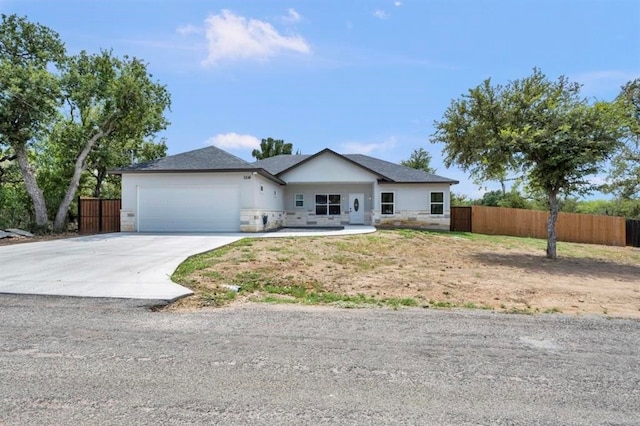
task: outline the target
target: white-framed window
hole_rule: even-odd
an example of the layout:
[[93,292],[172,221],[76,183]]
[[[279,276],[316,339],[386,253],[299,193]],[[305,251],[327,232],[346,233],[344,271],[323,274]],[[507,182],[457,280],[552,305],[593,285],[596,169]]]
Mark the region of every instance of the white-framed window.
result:
[[444,192],[430,192],[430,213],[433,215],[444,215]]
[[300,208],[304,207],[304,194],[302,193],[298,193],[294,194],[294,205],[296,208]]
[[395,192],[381,192],[381,215],[393,215],[395,212]]
[[315,214],[320,216],[333,215],[341,215],[341,194],[315,194]]

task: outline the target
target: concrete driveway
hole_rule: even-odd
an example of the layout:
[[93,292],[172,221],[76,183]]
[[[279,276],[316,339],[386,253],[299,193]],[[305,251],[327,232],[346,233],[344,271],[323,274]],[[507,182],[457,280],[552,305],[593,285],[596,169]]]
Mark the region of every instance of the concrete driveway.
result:
[[218,248],[244,238],[273,237],[333,236],[376,232],[373,226],[348,226],[340,230],[297,230],[252,234],[240,233],[168,234],[116,233],[4,246],[0,246],[0,293],[68,296],[149,299],[170,301],[191,294],[191,290],[172,282],[170,277],[178,266],[189,256]]
[[170,301],[193,293],[188,289],[172,282],[170,277],[180,263],[191,255],[211,250],[234,242],[244,237],[239,234],[157,234],[114,233],[49,241],[0,246],[0,293],[51,295],[89,297],[105,297],[165,300]]

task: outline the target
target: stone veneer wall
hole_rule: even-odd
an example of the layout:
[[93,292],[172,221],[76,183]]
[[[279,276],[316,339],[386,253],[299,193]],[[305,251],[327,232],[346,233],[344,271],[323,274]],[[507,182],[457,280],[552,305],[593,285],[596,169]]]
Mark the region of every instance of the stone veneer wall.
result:
[[398,211],[392,215],[382,215],[376,211],[372,212],[373,218],[373,225],[381,227],[402,227],[439,230],[450,230],[450,214],[447,210],[444,215],[432,215],[425,211],[406,210],[404,211]]
[[[323,226],[343,226],[349,224],[349,213],[347,212],[340,215],[332,215],[328,216],[322,215],[315,215],[315,213],[306,211],[287,211],[283,226],[295,227],[300,226],[304,227]],[[371,214],[365,211],[364,224],[371,224]]]
[[120,210],[120,228],[121,232],[135,232],[136,222],[135,213],[131,210]]
[[[284,226],[284,219],[285,213],[281,211],[258,210],[254,209],[243,209],[241,211],[240,232],[262,232],[267,230],[276,229]],[[263,218],[264,214],[268,216],[266,228],[263,223]]]

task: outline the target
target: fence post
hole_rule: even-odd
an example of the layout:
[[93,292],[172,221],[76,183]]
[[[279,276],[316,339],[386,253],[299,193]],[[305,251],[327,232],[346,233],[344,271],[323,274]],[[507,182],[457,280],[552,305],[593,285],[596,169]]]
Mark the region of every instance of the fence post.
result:
[[78,206],[77,208],[78,222],[78,234],[82,234],[82,211],[81,196],[78,196],[77,202]]

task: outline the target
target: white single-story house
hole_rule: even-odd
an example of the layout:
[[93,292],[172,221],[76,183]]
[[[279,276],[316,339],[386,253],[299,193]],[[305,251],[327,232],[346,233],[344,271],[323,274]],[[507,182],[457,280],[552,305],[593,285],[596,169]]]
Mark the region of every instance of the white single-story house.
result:
[[450,186],[457,181],[361,154],[341,155],[329,149],[325,149],[313,155],[281,155],[250,163],[218,148],[211,146],[112,171],[122,176],[121,230],[144,232],[256,232],[283,227],[321,227],[360,224],[379,226],[401,226],[448,230],[450,221]]

